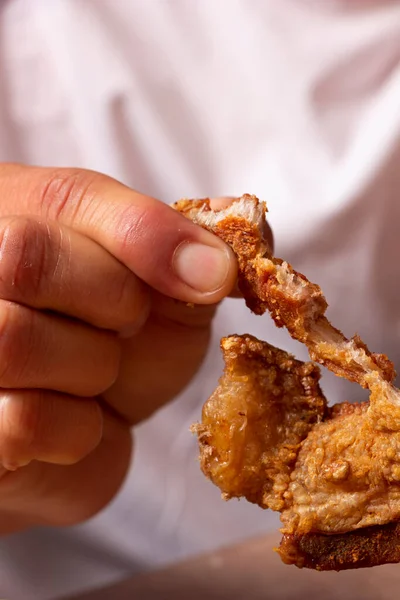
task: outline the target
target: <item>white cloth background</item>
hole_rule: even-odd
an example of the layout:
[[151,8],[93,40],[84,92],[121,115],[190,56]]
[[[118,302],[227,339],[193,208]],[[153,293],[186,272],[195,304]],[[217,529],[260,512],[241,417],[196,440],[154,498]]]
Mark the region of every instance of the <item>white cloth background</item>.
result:
[[[375,351],[385,351],[400,365],[399,250],[400,190],[400,5],[398,1],[232,0],[3,0],[0,5],[0,160],[52,165],[82,166],[102,171],[169,203],[181,197],[253,193],[268,201],[278,252],[324,288],[330,305],[330,317],[349,335],[357,330]],[[240,301],[227,301],[219,313],[209,356],[197,378],[181,397],[138,429],[135,463],[123,489],[112,505],[85,525],[65,530],[42,529],[0,539],[0,595],[18,600],[42,600],[107,582],[277,527],[278,517],[243,502],[222,503],[217,490],[203,478],[196,463],[197,447],[187,428],[199,417],[201,405],[222,371],[217,341],[223,334],[250,332],[305,357],[305,352],[267,318],[252,317]],[[358,388],[327,375],[323,387],[332,401],[363,397]]]

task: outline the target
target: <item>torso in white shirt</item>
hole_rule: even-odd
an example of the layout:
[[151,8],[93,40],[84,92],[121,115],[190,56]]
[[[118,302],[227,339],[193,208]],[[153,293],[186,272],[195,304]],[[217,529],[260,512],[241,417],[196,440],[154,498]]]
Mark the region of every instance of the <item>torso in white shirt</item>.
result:
[[[384,351],[400,364],[399,330],[400,316],[398,273],[400,201],[400,3],[395,1],[316,2],[311,0],[150,0],[9,0],[0,6],[0,160],[86,167],[102,171],[167,202],[184,197],[255,194],[268,201],[278,252],[323,287],[329,302],[331,319],[349,335],[357,331],[375,351]],[[209,356],[194,382],[176,401],[138,429],[135,462],[123,490],[109,508],[85,525],[66,530],[38,530],[0,540],[0,595],[31,600],[47,598],[105,582],[277,527],[277,516],[242,502],[222,503],[217,489],[203,478],[196,462],[197,447],[188,430],[222,370],[217,342],[223,334],[250,332],[305,358],[305,352],[267,318],[252,317],[240,301],[227,301],[218,315]],[[331,401],[360,398],[360,390],[328,375],[323,382]]]

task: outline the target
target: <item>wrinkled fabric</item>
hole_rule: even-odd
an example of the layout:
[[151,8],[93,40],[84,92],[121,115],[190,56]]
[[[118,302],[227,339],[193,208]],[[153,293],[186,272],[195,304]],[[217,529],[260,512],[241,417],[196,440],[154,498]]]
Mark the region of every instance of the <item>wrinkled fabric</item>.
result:
[[[278,253],[322,286],[330,305],[329,318],[349,335],[357,331],[373,350],[386,352],[400,367],[399,239],[400,199],[400,5],[399,1],[233,0],[3,0],[0,6],[0,160],[60,166],[78,166],[102,171],[145,193],[169,203],[183,197],[253,194],[267,200]],[[0,539],[0,596],[26,600],[53,598],[109,582],[275,528],[277,517],[244,502],[221,502],[218,491],[199,473],[196,442],[187,429],[199,417],[202,404],[215,385],[222,368],[218,345],[221,335],[249,332],[304,358],[306,352],[266,317],[253,317],[239,300],[228,300],[219,311],[209,355],[196,379],[179,398],[137,429],[135,462],[121,493],[107,509],[86,524],[65,530],[39,529]],[[361,399],[359,388],[328,375],[322,381],[330,401]]]

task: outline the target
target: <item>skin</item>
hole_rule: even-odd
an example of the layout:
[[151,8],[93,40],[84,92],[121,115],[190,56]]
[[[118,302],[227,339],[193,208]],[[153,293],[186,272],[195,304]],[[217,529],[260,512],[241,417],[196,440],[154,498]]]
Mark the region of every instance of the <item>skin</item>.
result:
[[[35,525],[71,525],[90,518],[114,497],[125,477],[132,456],[132,426],[145,419],[180,392],[195,374],[206,352],[216,306],[236,285],[236,261],[230,249],[219,239],[190,222],[165,204],[132,190],[104,175],[84,170],[40,168],[3,163],[0,172],[0,535]],[[210,255],[209,247],[218,250],[218,259]]]

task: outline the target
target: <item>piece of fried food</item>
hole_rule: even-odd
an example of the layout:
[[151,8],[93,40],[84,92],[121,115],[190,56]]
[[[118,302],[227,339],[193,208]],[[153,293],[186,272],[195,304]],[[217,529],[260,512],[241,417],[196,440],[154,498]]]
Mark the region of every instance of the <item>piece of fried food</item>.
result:
[[391,383],[394,376],[393,366],[385,356],[371,353],[358,337],[347,340],[340,331],[332,327],[324,315],[327,305],[320,289],[286,263],[273,257],[262,235],[265,208],[254,196],[244,196],[223,211],[212,212],[208,200],[193,202],[181,201],[176,208],[229,243],[237,255],[239,267],[239,286],[249,306],[260,314],[268,309],[278,325],[286,327],[292,336],[307,345],[312,358],[339,374],[371,390],[370,402],[358,405],[342,404],[329,411],[318,385],[318,373],[310,363],[302,364],[287,354],[249,336],[232,336],[221,341],[226,367],[218,388],[204,406],[202,424],[197,426],[203,471],[220,487],[226,497],[243,496],[263,507],[281,511],[284,537],[279,554],[285,562],[320,569],[342,569],[397,561],[400,557],[395,550],[399,529],[386,524],[400,519],[400,393]]
[[236,335],[221,339],[221,345],[225,362],[225,371],[216,390],[204,405],[201,424],[192,428],[198,433],[201,449],[201,466],[203,471],[222,491],[226,499],[243,496],[262,507],[280,511],[286,504],[283,496],[287,489],[301,443],[307,436],[313,425],[321,421],[327,413],[326,401],[318,384],[320,375],[319,368],[312,363],[302,363],[283,351],[276,348],[249,335],[243,336]]
[[309,568],[321,571],[342,570],[370,567],[391,563],[400,563],[400,522],[393,522],[382,526],[375,526],[363,528],[342,534],[325,535],[316,533],[284,535],[278,552],[283,562],[295,565],[300,568]]
[[386,356],[381,354],[371,354],[367,347],[358,336],[348,339],[326,319],[325,314],[328,305],[319,286],[310,282],[304,275],[294,270],[290,264],[272,256],[271,251],[263,234],[266,209],[266,205],[253,196],[246,194],[234,201],[228,208],[218,211],[212,211],[209,199],[197,200],[182,200],[174,204],[174,208],[198,224],[214,233],[230,245],[237,257],[238,263],[238,284],[248,307],[255,313],[260,315],[268,310],[278,327],[286,327],[293,338],[307,345],[311,358],[330,369],[336,374],[358,383],[364,388],[370,387],[368,382],[376,376],[392,382],[396,374],[392,364]]

